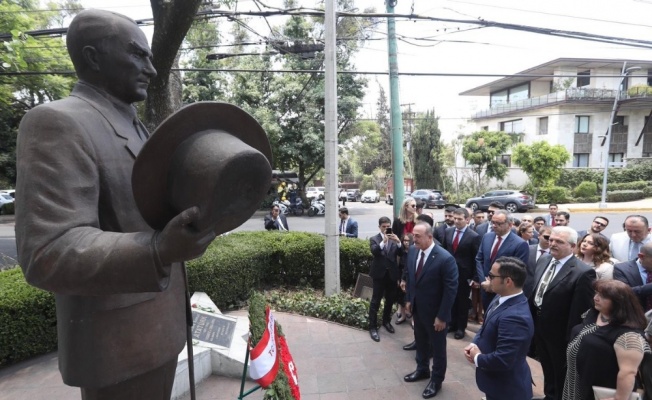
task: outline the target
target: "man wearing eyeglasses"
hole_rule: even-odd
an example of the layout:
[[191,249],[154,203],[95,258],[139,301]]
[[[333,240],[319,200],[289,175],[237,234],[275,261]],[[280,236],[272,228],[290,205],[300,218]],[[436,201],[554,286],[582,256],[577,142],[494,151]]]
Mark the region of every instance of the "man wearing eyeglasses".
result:
[[597,234],[601,236],[606,239],[608,244],[610,241],[610,239],[602,233],[609,224],[609,220],[606,217],[600,216],[595,217],[589,230],[578,231],[578,241],[588,234]]
[[582,321],[582,314],[592,307],[593,290],[592,284],[596,277],[595,270],[576,258],[573,254],[577,241],[577,232],[570,227],[554,227],[550,235],[550,254],[540,257],[536,265],[535,286],[529,298],[530,308],[533,316],[535,329],[534,340],[537,355],[541,364],[544,376],[544,393],[546,399],[561,399],[566,372],[566,351],[571,329]]
[[476,227],[476,232],[482,237],[489,232],[492,232],[493,230],[491,223],[492,218],[495,212],[504,209],[504,207],[502,203],[495,201],[489,204],[487,215],[487,221],[483,223]]
[[505,210],[497,210],[494,214],[491,220],[493,231],[484,235],[478,252],[475,259],[476,261],[477,277],[482,289],[482,301],[484,310],[488,309],[489,303],[493,300],[494,294],[490,289],[488,274],[495,260],[499,257],[515,257],[521,260],[525,264],[527,264],[529,255],[529,245],[515,233],[512,230],[513,222],[513,218],[509,212]]
[[487,314],[484,323],[474,338],[472,343],[464,349],[466,359],[476,366],[476,381],[478,388],[486,394],[487,400],[510,399],[532,399],[531,372],[526,360],[530,342],[534,333],[533,319],[528,306],[528,301],[522,290],[526,275],[525,265],[518,259],[511,257],[501,257],[495,261],[489,274],[491,289],[497,296]]

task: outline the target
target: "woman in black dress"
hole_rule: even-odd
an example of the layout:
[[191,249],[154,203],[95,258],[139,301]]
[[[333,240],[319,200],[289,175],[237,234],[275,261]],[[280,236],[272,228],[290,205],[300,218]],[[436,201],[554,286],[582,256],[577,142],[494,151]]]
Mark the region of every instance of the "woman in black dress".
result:
[[592,385],[616,389],[615,399],[626,399],[634,390],[636,373],[645,352],[650,352],[650,348],[643,335],[643,330],[646,325],[646,320],[640,303],[629,286],[619,281],[606,279],[594,281],[594,308],[588,311],[583,323],[573,329],[567,351],[567,370],[562,399],[567,400],[594,400]]
[[406,320],[407,316],[405,312],[405,294],[404,287],[401,287],[401,280],[406,281],[407,267],[407,255],[410,247],[413,243],[413,239],[412,234],[409,233],[402,236],[402,242],[398,257],[399,274],[400,278],[398,284],[399,288],[396,299],[398,306],[396,325],[401,324]]

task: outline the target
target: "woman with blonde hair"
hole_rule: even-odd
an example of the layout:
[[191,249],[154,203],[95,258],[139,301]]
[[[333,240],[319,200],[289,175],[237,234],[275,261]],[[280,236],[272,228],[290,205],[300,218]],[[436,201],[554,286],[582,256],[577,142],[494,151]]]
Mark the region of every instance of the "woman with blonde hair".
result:
[[398,218],[395,218],[392,225],[392,229],[393,233],[399,237],[404,237],[405,234],[411,233],[417,220],[418,215],[416,211],[416,200],[411,197],[406,197],[402,204],[399,214]]
[[609,242],[602,235],[589,233],[582,237],[575,249],[575,256],[588,265],[593,267],[596,271],[597,279],[613,279],[614,264],[618,262],[618,261],[610,257]]

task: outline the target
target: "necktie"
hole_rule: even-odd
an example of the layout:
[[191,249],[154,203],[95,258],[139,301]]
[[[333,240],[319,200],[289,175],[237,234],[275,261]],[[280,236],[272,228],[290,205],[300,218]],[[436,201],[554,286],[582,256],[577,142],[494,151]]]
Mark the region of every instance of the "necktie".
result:
[[496,309],[499,303],[499,300],[500,296],[495,296],[494,300],[491,303],[488,308],[488,309],[485,314],[485,319],[487,319],[492,312]]
[[[647,297],[646,302],[646,307],[644,311],[646,311],[646,312],[651,309],[652,309],[652,295],[651,295]],[[652,283],[652,272],[647,272],[647,275],[646,284],[648,284]]]
[[629,260],[633,260],[638,259],[638,255],[640,251],[641,243],[634,242],[630,240],[630,245]]
[[540,253],[537,257],[537,261],[542,255],[546,254],[546,250],[542,249],[538,250],[540,251]]
[[340,233],[344,234],[346,233],[345,228],[345,221],[342,221],[340,227]]
[[421,253],[417,268],[415,274],[416,279],[418,279],[420,275],[422,268],[423,270],[425,256],[425,252],[421,251]]
[[543,296],[547,288],[553,277],[556,267],[560,261],[553,259],[550,265],[545,272],[541,280],[535,296],[534,303],[537,307],[541,307]]
[[454,253],[455,252],[456,252],[459,242],[459,239],[461,231],[460,230],[456,230],[455,238],[454,239],[452,245]]
[[286,230],[286,228],[284,226],[280,217],[278,217],[277,222],[278,225],[280,229],[278,230]]
[[498,250],[500,246],[502,239],[502,237],[501,236],[497,236],[497,240],[492,250],[490,258],[490,263],[491,261],[492,265],[497,255]]
[[554,218],[554,217],[551,216],[550,218],[551,222],[551,226],[554,226],[552,227],[556,226],[556,222]]

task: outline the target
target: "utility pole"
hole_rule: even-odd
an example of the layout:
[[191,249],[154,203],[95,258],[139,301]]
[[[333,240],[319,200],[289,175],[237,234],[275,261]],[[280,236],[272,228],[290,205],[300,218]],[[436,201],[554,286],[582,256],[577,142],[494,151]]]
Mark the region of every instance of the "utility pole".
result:
[[[397,54],[397,45],[395,23],[395,17],[388,17],[387,21],[388,29],[388,44],[390,87],[390,120],[392,131],[392,160],[394,197],[393,202],[393,217],[398,217],[404,198],[403,157],[402,119],[401,114],[399,96],[399,84]],[[385,0],[386,4],[386,10],[388,14],[394,14],[394,8],[398,0]]]
[[410,157],[411,144],[413,121],[413,114],[411,110],[411,106],[415,103],[404,103],[399,106],[407,106],[408,110],[403,120],[407,121],[407,140],[405,140],[406,144],[406,149],[408,154],[406,162],[408,171],[410,175],[410,178],[414,179],[414,173],[413,168],[412,161]]
[[340,292],[339,234],[337,221],[338,217],[338,160],[337,115],[337,89],[336,60],[336,15],[335,0],[326,0],[325,7],[325,201],[326,205],[325,224],[325,294],[329,296]]

